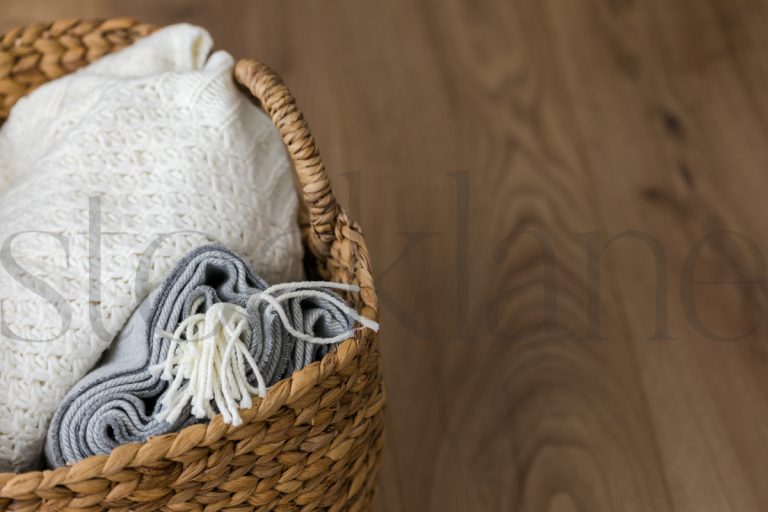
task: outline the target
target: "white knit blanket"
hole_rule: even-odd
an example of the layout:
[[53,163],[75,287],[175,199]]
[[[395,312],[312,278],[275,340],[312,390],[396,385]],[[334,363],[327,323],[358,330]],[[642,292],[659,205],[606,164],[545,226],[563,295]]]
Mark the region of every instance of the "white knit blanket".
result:
[[181,256],[212,239],[244,255],[259,273],[271,282],[300,279],[302,250],[296,226],[297,200],[287,154],[270,120],[237,89],[232,79],[233,57],[221,51],[209,55],[213,41],[203,29],[178,24],[158,32],[67,77],[48,83],[18,102],[0,134],[0,471],[28,469],[36,464],[52,412],[69,388],[87,373],[147,293],[158,285]]

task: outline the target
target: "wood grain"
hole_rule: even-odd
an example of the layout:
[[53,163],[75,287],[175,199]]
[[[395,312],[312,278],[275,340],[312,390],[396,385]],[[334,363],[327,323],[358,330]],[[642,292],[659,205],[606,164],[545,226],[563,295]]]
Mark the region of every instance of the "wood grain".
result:
[[6,0],[0,28],[61,17],[130,15],[159,24],[188,21],[208,27],[221,49],[265,61],[282,75],[300,102],[321,146],[340,198],[365,229],[378,274],[388,394],[387,445],[378,501],[380,511],[760,511],[768,509],[768,354],[762,320],[767,304],[764,252],[768,247],[765,194],[768,180],[768,4],[753,0],[523,0],[383,2],[246,1]]

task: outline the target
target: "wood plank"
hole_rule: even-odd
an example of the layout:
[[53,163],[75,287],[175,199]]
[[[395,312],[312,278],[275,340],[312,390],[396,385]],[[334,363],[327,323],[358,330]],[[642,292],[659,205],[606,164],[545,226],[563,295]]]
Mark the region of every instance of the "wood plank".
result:
[[[612,260],[619,283],[617,292],[632,325],[634,349],[638,355],[660,445],[664,472],[677,510],[763,510],[767,502],[761,482],[767,475],[759,461],[765,457],[765,430],[756,419],[766,415],[764,358],[756,357],[763,329],[749,331],[764,314],[765,284],[742,286],[698,286],[685,293],[689,278],[713,281],[754,280],[755,262],[749,248],[737,235],[717,236],[719,229],[749,234],[749,238],[765,241],[765,228],[756,223],[759,201],[749,200],[767,186],[764,169],[766,153],[759,143],[767,134],[732,57],[740,49],[726,41],[720,15],[704,3],[613,4],[586,2],[551,2],[559,33],[564,35],[560,49],[592,176],[610,236],[632,229],[646,232],[659,241],[671,270],[668,281],[670,341],[650,341],[656,304],[651,253],[636,247],[618,249]],[[736,344],[713,338],[750,333]],[[706,242],[696,266],[692,269],[695,247]],[[704,320],[698,325],[694,311]]]
[[[429,12],[435,42],[446,68],[445,81],[455,92],[463,154],[478,196],[472,207],[471,233],[476,251],[470,267],[478,295],[475,305],[473,338],[445,347],[455,364],[443,385],[466,382],[450,390],[457,403],[446,412],[449,427],[432,492],[434,509],[463,510],[669,510],[665,486],[658,473],[657,449],[628,336],[626,320],[607,294],[601,302],[605,327],[621,334],[607,339],[593,339],[589,332],[590,311],[585,302],[589,284],[588,253],[583,233],[602,230],[593,189],[570,113],[569,99],[557,77],[559,72],[551,41],[557,37],[549,24],[549,14],[533,2],[497,3],[493,7],[463,6],[461,2],[433,3]],[[541,234],[552,243],[554,265],[550,265],[533,237],[513,234],[525,230]],[[545,280],[550,267],[555,268],[557,320],[547,314],[550,286]],[[501,301],[499,326],[493,330],[491,314]],[[458,485],[467,490],[451,492]]]

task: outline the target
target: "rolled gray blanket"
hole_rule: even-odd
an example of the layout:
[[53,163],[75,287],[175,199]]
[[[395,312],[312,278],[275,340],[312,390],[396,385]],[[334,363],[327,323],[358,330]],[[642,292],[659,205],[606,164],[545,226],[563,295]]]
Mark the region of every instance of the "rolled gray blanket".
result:
[[[161,401],[170,384],[155,370],[168,359],[171,342],[167,337],[190,315],[203,312],[218,303],[230,303],[246,308],[250,332],[248,349],[267,387],[323,356],[331,345],[316,343],[321,339],[331,341],[351,331],[356,319],[339,303],[340,299],[323,288],[315,288],[313,293],[309,293],[311,283],[297,283],[299,290],[290,284],[276,286],[277,291],[260,294],[269,288],[238,255],[220,246],[205,246],[192,251],[179,262],[165,282],[140,305],[97,367],[73,387],[56,410],[48,433],[45,452],[49,467],[58,467],[95,454],[103,454],[122,444],[144,441],[150,437],[175,431],[201,420],[192,415],[192,406],[186,405],[178,416],[169,421],[157,417],[163,407]],[[256,386],[256,376],[249,370],[246,380]],[[282,319],[277,302],[282,305]]]

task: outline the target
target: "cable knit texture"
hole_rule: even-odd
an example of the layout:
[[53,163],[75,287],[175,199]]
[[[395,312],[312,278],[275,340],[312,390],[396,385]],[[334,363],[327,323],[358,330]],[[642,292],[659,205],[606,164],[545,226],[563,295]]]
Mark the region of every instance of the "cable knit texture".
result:
[[280,138],[269,119],[237,89],[232,79],[233,57],[221,51],[209,55],[213,43],[204,29],[178,24],[162,30],[117,53],[105,57],[78,72],[40,87],[16,105],[0,134],[0,313],[0,470],[26,470],[37,464],[51,415],[67,391],[91,369],[145,295],[158,285],[183,255],[206,242],[215,241],[239,251],[260,274],[272,282],[300,279],[302,250],[296,223],[297,203],[289,161]]

